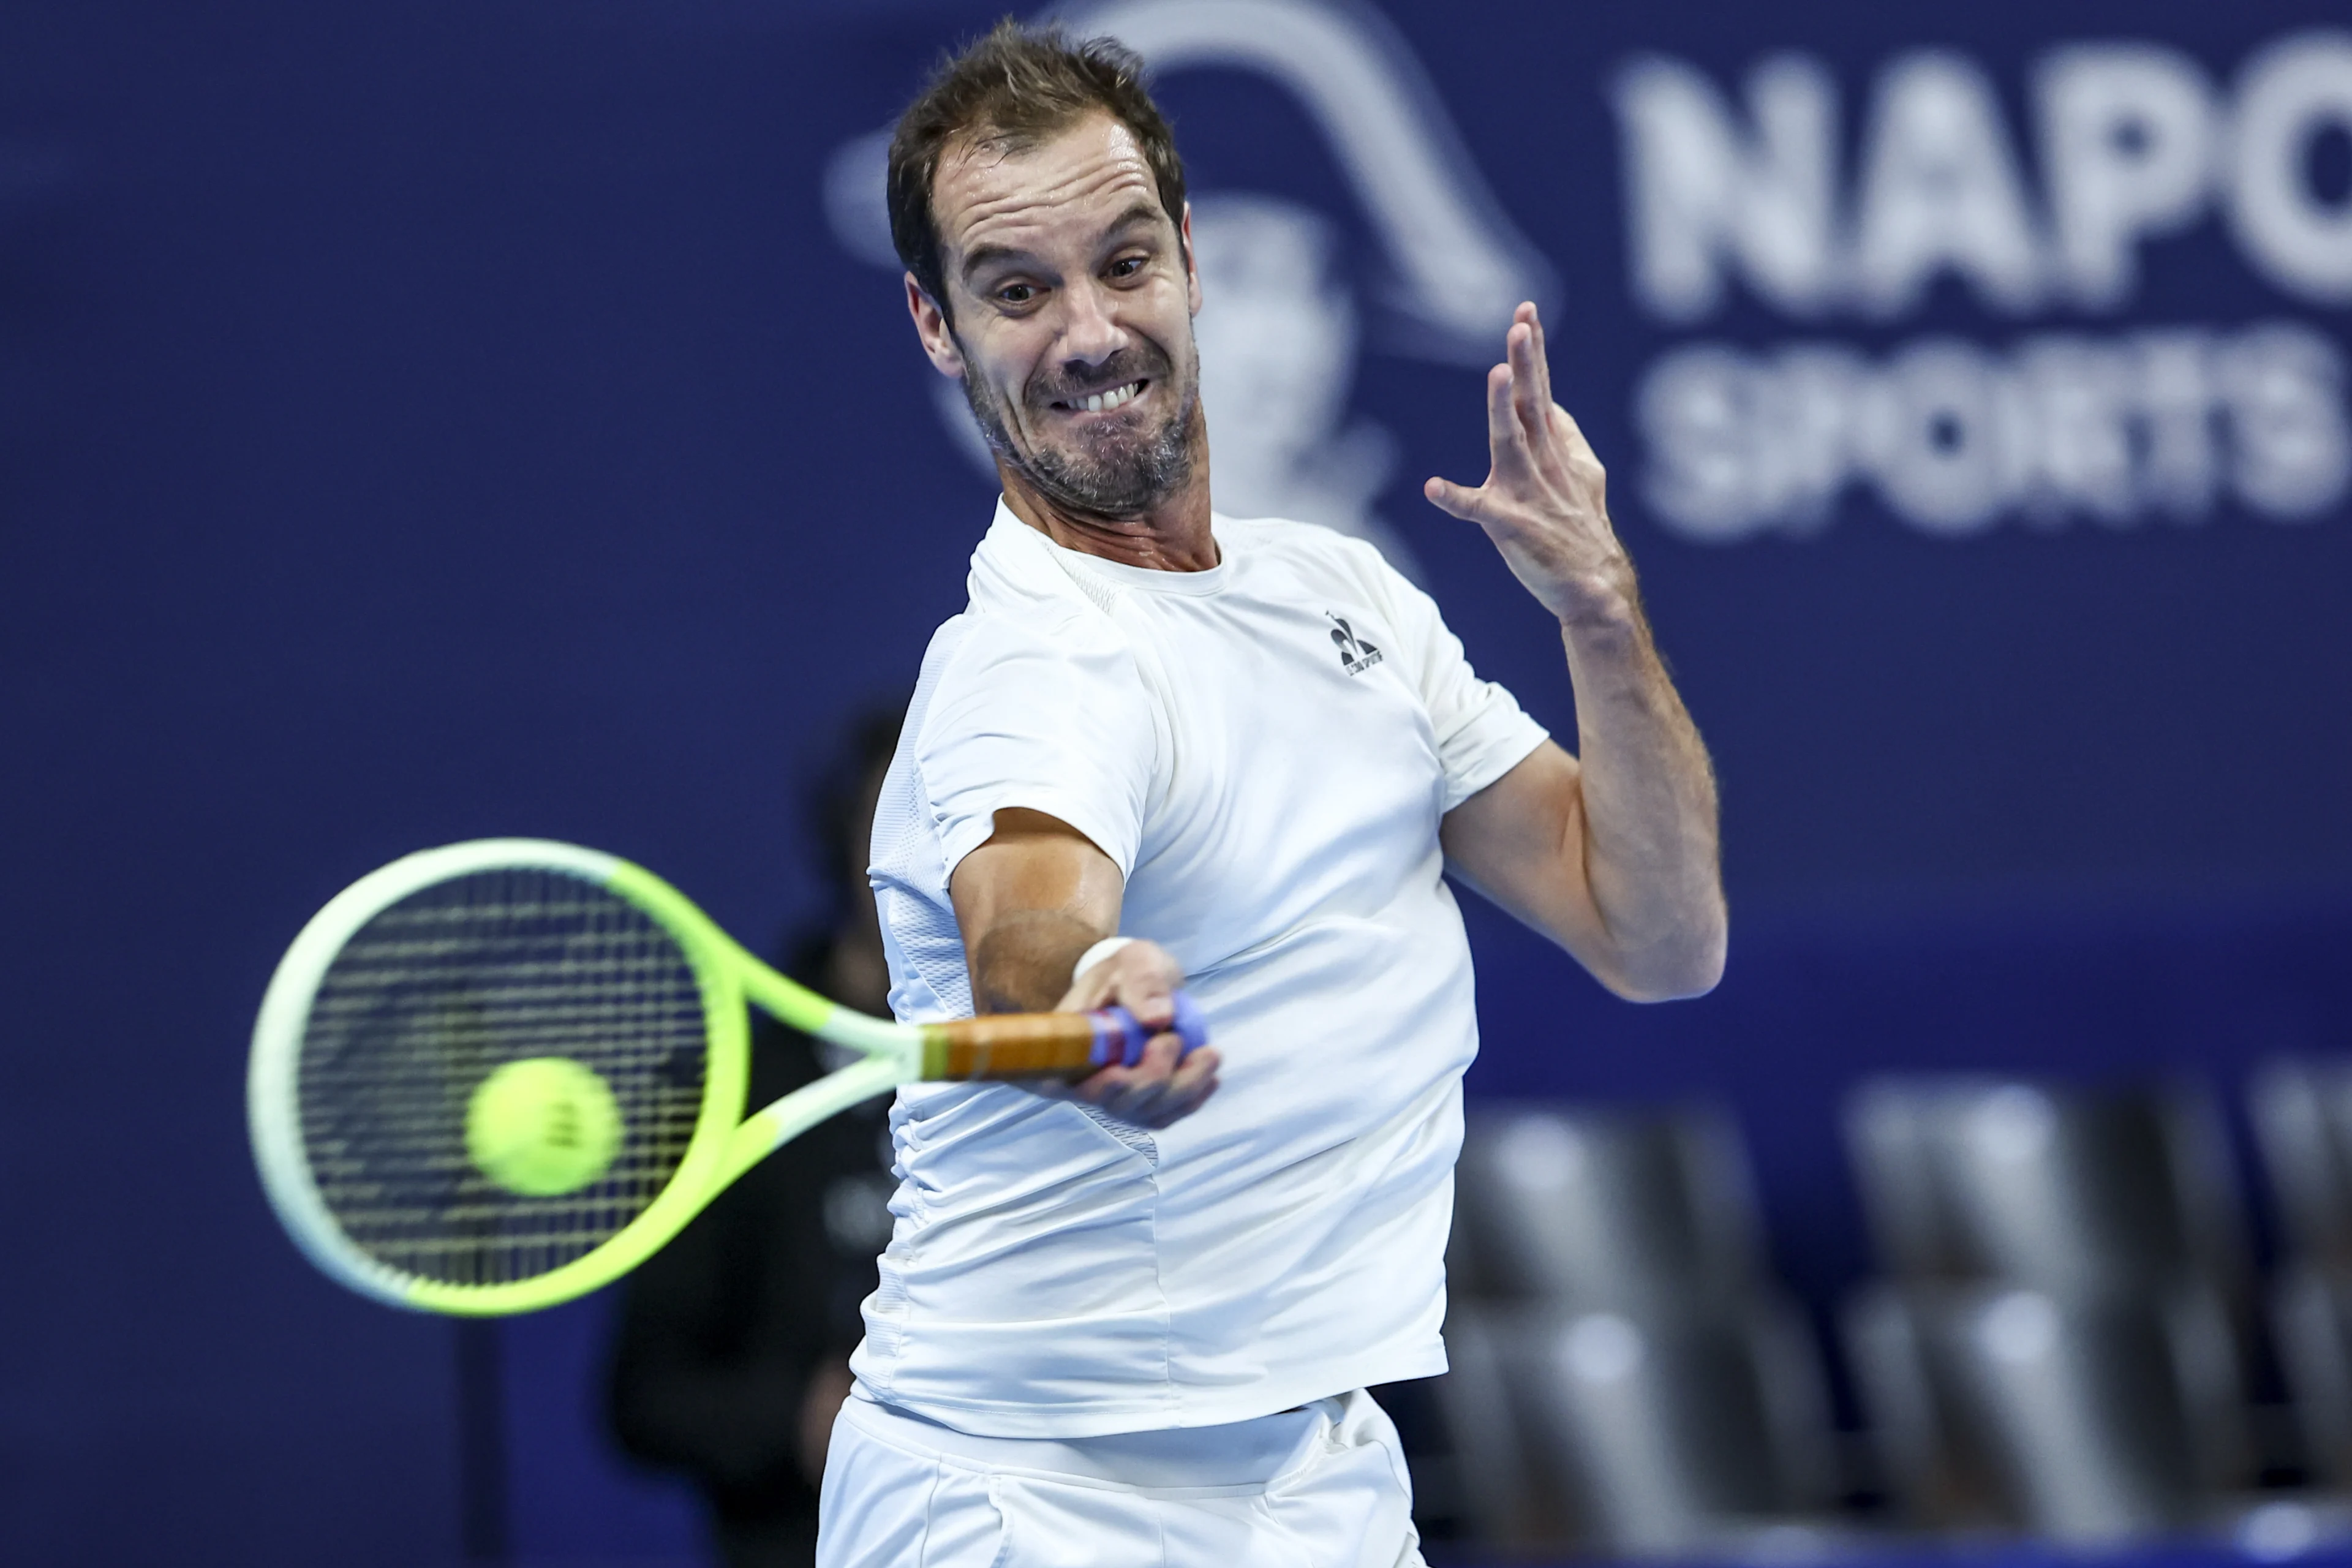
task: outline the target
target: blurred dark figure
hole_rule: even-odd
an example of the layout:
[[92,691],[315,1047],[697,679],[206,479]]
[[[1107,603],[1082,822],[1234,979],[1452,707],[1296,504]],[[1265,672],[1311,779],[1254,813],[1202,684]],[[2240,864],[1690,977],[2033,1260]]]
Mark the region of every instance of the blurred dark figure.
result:
[[[612,1372],[610,1418],[620,1445],[645,1463],[686,1472],[707,1498],[717,1554],[729,1568],[776,1568],[814,1563],[820,1479],[832,1421],[851,1385],[846,1359],[862,1334],[859,1303],[877,1285],[876,1258],[891,1236],[887,1097],[881,1097],[813,1128],[755,1167],[628,1281]],[[887,969],[866,868],[875,803],[901,725],[904,705],[871,711],[852,726],[834,766],[812,801],[812,826],[835,897],[829,920],[785,944],[781,965],[789,975],[854,1008],[887,1015]],[[837,1065],[822,1044],[755,1012],[747,1107],[756,1109]]]

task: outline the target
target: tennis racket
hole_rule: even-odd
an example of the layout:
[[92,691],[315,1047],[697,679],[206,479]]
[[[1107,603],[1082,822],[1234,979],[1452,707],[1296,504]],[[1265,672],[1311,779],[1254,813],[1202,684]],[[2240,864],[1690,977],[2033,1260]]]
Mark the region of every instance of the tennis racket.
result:
[[[248,1130],[270,1203],[299,1247],[328,1275],[365,1295],[405,1308],[464,1315],[517,1314],[573,1300],[616,1279],[656,1250],[734,1180],[784,1142],[838,1111],[908,1080],[1077,1077],[1113,1062],[1134,1063],[1151,1032],[1117,1006],[1092,1014],[1003,1015],[921,1026],[878,1020],[831,1003],[760,963],[667,883],[619,857],[543,839],[484,839],[418,852],[380,868],[342,891],[308,922],[276,969],[255,1027],[247,1085]],[[568,1083],[593,1072],[598,1133],[608,1148],[594,1175],[572,1190],[534,1196],[492,1176],[469,1143],[469,1121],[492,1074],[551,1061]],[[751,1004],[795,1028],[857,1052],[860,1058],[745,1117]],[[1197,1008],[1180,995],[1177,1029],[1188,1052],[1207,1037]]]

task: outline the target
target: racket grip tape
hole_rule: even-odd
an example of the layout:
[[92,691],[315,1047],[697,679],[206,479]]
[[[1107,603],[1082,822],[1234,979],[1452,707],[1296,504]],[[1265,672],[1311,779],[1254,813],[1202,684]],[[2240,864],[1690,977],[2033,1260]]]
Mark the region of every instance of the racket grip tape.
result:
[[[1080,1078],[1106,1065],[1135,1065],[1155,1031],[1142,1026],[1126,1008],[1115,1005],[1087,1014],[1067,1013],[995,1015],[925,1026],[923,1076],[927,1079],[1011,1079],[1027,1077]],[[1173,1026],[1187,1055],[1208,1038],[1205,1018],[1188,994],[1179,992]]]

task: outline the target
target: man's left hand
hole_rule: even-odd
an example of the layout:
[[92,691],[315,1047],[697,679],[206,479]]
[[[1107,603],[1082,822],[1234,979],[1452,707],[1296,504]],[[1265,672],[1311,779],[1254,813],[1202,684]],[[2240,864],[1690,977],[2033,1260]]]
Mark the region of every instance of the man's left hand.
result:
[[1475,489],[1435,477],[1425,484],[1426,499],[1453,516],[1478,523],[1498,548],[1515,575],[1559,620],[1570,624],[1598,614],[1621,616],[1634,604],[1634,573],[1607,515],[1604,469],[1573,418],[1552,399],[1543,329],[1535,305],[1520,304],[1506,339],[1507,362],[1489,371],[1486,385],[1491,467],[1486,482]]

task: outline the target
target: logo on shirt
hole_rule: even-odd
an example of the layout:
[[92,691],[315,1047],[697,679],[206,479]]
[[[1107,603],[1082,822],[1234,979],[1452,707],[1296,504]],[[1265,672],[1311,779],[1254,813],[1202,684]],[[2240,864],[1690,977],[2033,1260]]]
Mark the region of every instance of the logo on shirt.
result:
[[1335,623],[1330,636],[1339,651],[1343,667],[1350,676],[1355,676],[1381,662],[1383,655],[1378,647],[1358,637],[1348,621],[1326,611],[1327,617]]

